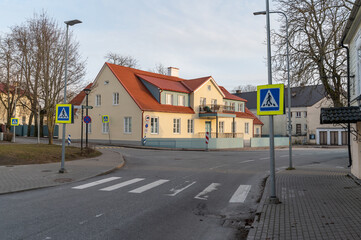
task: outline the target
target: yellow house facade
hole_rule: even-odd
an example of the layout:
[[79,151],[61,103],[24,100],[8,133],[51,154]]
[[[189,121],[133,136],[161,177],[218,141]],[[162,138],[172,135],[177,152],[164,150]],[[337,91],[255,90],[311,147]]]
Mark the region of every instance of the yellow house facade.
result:
[[[88,97],[88,105],[94,108],[87,111],[92,120],[88,127],[88,137],[90,142],[117,144],[131,144],[161,147],[184,148],[205,148],[205,136],[207,132],[210,138],[208,148],[236,148],[243,147],[243,140],[248,140],[253,137],[260,136],[263,123],[256,118],[246,107],[247,101],[231,94],[224,88],[218,85],[212,77],[208,77],[186,80],[178,77],[176,68],[169,68],[171,75],[163,75],[111,64],[106,62],[91,86],[91,91]],[[80,107],[76,112],[74,124],[67,124],[66,133],[71,135],[72,140],[80,140],[82,113]],[[103,122],[103,116],[109,116],[109,123]],[[85,106],[86,98],[83,93],[83,98],[80,104]],[[85,137],[85,123],[83,125]]]

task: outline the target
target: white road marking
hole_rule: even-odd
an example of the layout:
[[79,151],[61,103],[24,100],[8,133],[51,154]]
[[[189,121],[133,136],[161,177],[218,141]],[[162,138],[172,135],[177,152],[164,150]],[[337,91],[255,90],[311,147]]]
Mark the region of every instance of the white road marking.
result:
[[105,214],[103,213],[99,214],[98,213],[95,217],[97,218]]
[[282,155],[279,157],[288,157],[290,155]]
[[108,178],[97,181],[82,185],[71,188],[73,189],[83,189],[98,185],[104,183],[119,179],[121,178],[119,177],[112,177]]
[[160,185],[164,183],[169,181],[170,180],[166,180],[162,179],[151,183],[135,189],[128,192],[133,193],[141,193],[151,189]]
[[229,202],[232,203],[243,203],[245,200],[251,188],[251,185],[240,185],[231,198]]
[[218,166],[210,168],[209,169],[211,170],[225,166],[229,165],[227,164],[223,164]]
[[207,194],[216,190],[218,189],[216,188],[222,184],[218,183],[213,183],[211,184],[205,189],[193,198],[204,200],[207,200],[209,196]]
[[266,157],[264,158],[260,158],[260,160],[263,160],[270,159],[270,157]]
[[344,169],[345,167],[340,166],[336,166],[336,168],[339,168]]
[[[171,194],[165,194],[169,196],[174,196],[186,189],[196,183],[195,181],[191,183],[184,187],[179,189],[173,188],[169,191],[174,193]],[[187,180],[186,182],[188,182]]]
[[143,178],[134,178],[136,179],[129,180],[112,186],[101,189],[99,190],[102,191],[112,191],[119,188],[135,183],[141,181],[145,179]]
[[239,163],[244,163],[256,161],[254,160],[246,160]]

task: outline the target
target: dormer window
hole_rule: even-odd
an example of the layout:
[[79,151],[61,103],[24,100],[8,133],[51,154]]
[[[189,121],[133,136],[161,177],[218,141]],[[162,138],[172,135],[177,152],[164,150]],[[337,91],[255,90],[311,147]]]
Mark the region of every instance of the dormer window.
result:
[[173,105],[173,94],[168,94],[167,92],[166,97],[166,104],[169,105]]
[[185,96],[181,95],[179,95],[178,98],[178,106],[185,106]]

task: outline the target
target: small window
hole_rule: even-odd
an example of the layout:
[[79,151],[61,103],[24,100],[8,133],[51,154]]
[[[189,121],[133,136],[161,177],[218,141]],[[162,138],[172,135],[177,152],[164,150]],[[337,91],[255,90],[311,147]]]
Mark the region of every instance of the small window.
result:
[[211,85],[208,85],[208,91],[211,91]]
[[307,111],[304,112],[304,116],[306,119],[307,115]]
[[176,134],[180,134],[180,119],[173,119],[173,133]]
[[128,134],[132,132],[132,118],[130,117],[124,117],[124,133],[128,133]]
[[109,122],[105,123],[102,123],[102,133],[109,133]]
[[185,106],[185,96],[181,95],[179,95],[178,98],[178,106]]
[[222,122],[219,122],[219,133],[224,133],[224,121],[220,121]]
[[169,105],[173,105],[173,94],[166,94],[166,104]]
[[156,134],[160,133],[158,132],[159,126],[158,127],[159,121],[158,117],[152,117],[150,123],[151,121],[151,134]]
[[296,112],[296,118],[301,118],[301,112]]
[[102,95],[98,94],[96,96],[95,106],[101,106],[101,96]]
[[108,85],[109,83],[109,81],[107,79],[105,82],[104,80],[104,85]]
[[113,93],[113,105],[118,105],[119,103],[119,93],[117,92],[115,93]]
[[259,135],[260,133],[259,129],[260,130],[257,126],[256,130],[256,134]]
[[193,119],[188,119],[188,123],[187,126],[188,124],[187,129],[188,133],[193,133],[194,132],[193,128],[194,130],[194,123]]
[[245,123],[245,133],[248,134],[249,134],[249,123]]

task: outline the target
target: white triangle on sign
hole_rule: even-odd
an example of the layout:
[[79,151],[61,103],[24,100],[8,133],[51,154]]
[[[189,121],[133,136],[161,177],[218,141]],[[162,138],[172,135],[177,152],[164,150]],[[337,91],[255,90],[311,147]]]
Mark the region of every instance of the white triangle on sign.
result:
[[62,108],[62,110],[59,115],[58,118],[63,119],[68,119],[69,117],[67,113],[66,112],[65,108]]
[[270,90],[269,89],[262,103],[261,107],[264,108],[269,108],[278,107],[278,105]]

